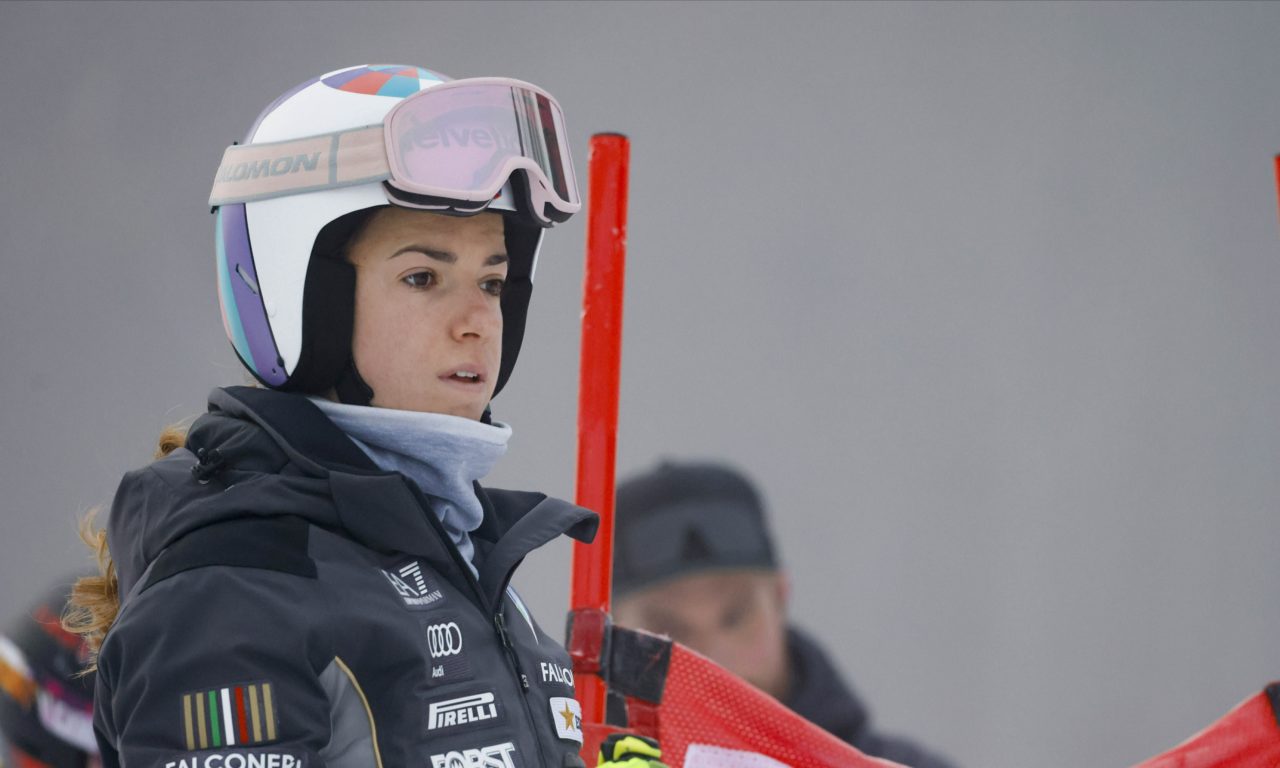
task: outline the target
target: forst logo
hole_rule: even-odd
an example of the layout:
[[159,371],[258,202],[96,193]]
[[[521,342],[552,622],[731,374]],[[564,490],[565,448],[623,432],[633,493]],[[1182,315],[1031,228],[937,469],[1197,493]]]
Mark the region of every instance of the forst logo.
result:
[[457,655],[462,651],[463,645],[462,633],[456,622],[451,622],[430,625],[426,630],[429,651],[432,659],[437,659]]
[[442,754],[432,755],[431,760],[431,768],[519,768],[513,758],[514,745],[511,741],[500,744],[481,748],[452,751]]

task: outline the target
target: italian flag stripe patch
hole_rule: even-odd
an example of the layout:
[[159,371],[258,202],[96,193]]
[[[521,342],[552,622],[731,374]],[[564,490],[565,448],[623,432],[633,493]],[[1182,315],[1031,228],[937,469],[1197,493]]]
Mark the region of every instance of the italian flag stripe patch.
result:
[[248,732],[248,726],[246,720],[246,711],[244,699],[244,686],[237,686],[235,690],[236,707],[239,736],[241,743],[250,743]]
[[277,713],[274,705],[272,687],[269,682],[260,681],[183,694],[181,704],[182,739],[189,750],[267,743],[275,740],[277,735]]

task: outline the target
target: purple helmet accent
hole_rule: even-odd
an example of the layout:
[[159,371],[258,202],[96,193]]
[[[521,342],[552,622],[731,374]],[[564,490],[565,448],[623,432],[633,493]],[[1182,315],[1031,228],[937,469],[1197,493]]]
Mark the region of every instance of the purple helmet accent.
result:
[[[266,385],[276,387],[283,385],[287,379],[271,330],[254,266],[244,204],[221,206],[218,221],[221,227],[221,244],[225,253],[220,265],[226,272],[220,276],[221,285],[230,286],[234,301],[234,312],[239,324],[239,333],[233,333],[233,345],[247,368]],[[242,345],[247,347],[247,359]]]

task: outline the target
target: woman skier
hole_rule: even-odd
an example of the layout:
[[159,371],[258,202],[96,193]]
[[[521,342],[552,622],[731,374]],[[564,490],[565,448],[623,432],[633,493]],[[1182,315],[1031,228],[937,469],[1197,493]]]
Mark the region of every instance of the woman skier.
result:
[[511,428],[491,418],[488,404],[512,374],[521,343],[542,235],[581,207],[562,112],[550,94],[525,82],[495,78],[456,80],[413,66],[357,66],[330,72],[288,91],[260,114],[243,143],[227,148],[213,187],[219,296],[225,328],[238,357],[261,385],[218,388],[188,432],[163,437],[159,460],[123,478],[100,542],[109,567],[77,588],[76,629],[98,640],[95,726],[105,765],[190,768],[366,768],[383,765],[440,768],[559,768],[581,764],[582,723],[566,652],[539,627],[508,581],[526,554],[562,534],[590,541],[598,524],[595,513],[538,493],[492,490],[478,485],[505,451]]

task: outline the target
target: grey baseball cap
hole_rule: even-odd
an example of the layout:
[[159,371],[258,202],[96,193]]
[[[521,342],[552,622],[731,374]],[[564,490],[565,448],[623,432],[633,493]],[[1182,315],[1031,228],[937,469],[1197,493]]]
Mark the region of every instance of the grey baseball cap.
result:
[[683,576],[715,569],[746,568],[777,570],[778,566],[761,498],[746,476],[723,464],[705,462],[681,463],[665,461],[652,470],[625,479],[617,486],[613,578],[613,592],[616,597]]

